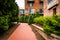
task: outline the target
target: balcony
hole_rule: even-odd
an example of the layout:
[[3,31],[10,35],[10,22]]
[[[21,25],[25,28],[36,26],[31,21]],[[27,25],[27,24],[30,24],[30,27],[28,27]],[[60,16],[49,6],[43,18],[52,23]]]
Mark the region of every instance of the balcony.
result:
[[47,9],[49,9],[58,4],[58,0],[53,0],[47,5]]

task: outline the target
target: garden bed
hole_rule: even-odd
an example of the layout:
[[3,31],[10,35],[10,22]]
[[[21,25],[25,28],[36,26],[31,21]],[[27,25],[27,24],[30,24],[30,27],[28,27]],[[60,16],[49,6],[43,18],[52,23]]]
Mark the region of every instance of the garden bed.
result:
[[[42,35],[44,39],[48,39],[49,38],[50,40],[60,40],[60,36],[54,34],[48,35],[44,33],[43,30],[42,30],[43,28],[35,24],[32,24],[32,26],[38,29],[37,31],[39,31],[40,35]],[[43,34],[41,34],[41,31],[43,32]],[[41,28],[42,28],[42,29]],[[40,30],[40,31],[39,30]],[[44,36],[45,35],[45,36]]]

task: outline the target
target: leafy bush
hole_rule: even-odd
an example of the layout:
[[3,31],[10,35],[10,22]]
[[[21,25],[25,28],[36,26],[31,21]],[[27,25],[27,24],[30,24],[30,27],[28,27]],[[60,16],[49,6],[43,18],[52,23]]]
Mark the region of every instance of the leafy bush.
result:
[[33,22],[33,18],[34,20],[33,15],[29,15],[28,20],[27,18],[27,23],[30,24],[34,23]]
[[34,18],[34,22],[38,24],[43,24],[46,19],[44,18],[46,17],[41,16],[39,17]]
[[[18,17],[18,6],[15,2],[15,0],[1,0],[0,3],[0,14],[1,12],[0,16],[10,15],[8,16],[11,18],[11,22],[14,20],[15,21],[15,17]],[[14,19],[13,19],[13,18],[14,18]]]
[[13,22],[18,21],[18,6],[15,2],[15,0],[0,0],[0,31],[1,33],[4,29],[4,31],[7,30],[8,30],[9,26],[10,28],[11,22],[15,21]]
[[[56,16],[50,18],[48,17],[47,19],[44,23],[44,30],[45,34],[47,31],[47,34],[49,34],[53,33],[59,35],[60,35],[60,31],[59,33],[60,29],[60,25],[59,21],[60,17],[59,19],[60,16],[56,17],[58,18],[53,18]],[[58,19],[58,20],[57,21],[57,19]]]
[[34,14],[32,15],[33,14],[22,16],[19,18],[20,23],[21,22],[25,22],[29,24],[31,24],[35,22],[33,21],[35,17],[41,16],[37,13]]
[[24,22],[24,16],[22,16],[19,18],[19,22]]
[[43,30],[46,34],[50,34],[53,33],[59,35],[60,35],[60,16],[54,15],[56,16],[46,17],[38,17],[34,19],[35,24],[36,23],[43,24],[43,26],[44,30]]
[[7,30],[8,30],[9,26],[9,16],[3,16],[5,17],[1,16],[0,19],[0,32]]

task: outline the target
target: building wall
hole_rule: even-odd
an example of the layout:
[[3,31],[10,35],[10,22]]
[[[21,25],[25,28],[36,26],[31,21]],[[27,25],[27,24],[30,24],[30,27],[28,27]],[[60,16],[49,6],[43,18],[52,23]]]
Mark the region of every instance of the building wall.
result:
[[[25,0],[25,9],[30,9],[31,8],[36,9],[40,9],[40,2],[39,4],[40,0],[34,0],[34,5],[31,7],[29,7],[27,1],[29,0]],[[36,2],[37,2],[37,3],[36,4]]]
[[58,5],[55,6],[50,9],[47,9],[48,1],[46,0],[44,2],[44,16],[52,16],[53,14],[53,10],[56,6],[56,14],[59,15],[60,15],[60,0],[57,1],[59,2]]
[[59,3],[57,7],[57,15],[60,15],[60,0],[58,0]]
[[[43,1],[44,4],[43,5],[45,6],[41,7],[40,2],[40,0],[34,0],[34,5],[31,7],[29,6],[27,1],[29,0],[25,0],[25,9],[23,10],[27,9],[30,10],[31,9],[35,9],[34,13],[35,12],[36,12],[40,10],[41,9],[43,9],[43,13],[45,14],[42,15],[47,16],[53,16],[53,9],[56,8],[56,14],[59,15],[60,15],[60,0],[56,0],[58,1],[58,5],[53,6],[52,8],[48,9],[47,4],[48,6],[48,1],[46,0]],[[23,14],[28,15],[31,13],[29,12]]]
[[[27,1],[29,0],[25,0],[25,9],[31,10],[29,9],[34,9],[34,12],[36,12],[43,8],[43,7],[40,6],[40,0],[34,0],[34,3],[32,7],[29,6]],[[28,12],[24,14],[29,14],[29,12]]]
[[46,0],[44,2],[44,16],[49,16],[53,15],[53,13],[52,9],[49,10],[47,9],[48,1]]

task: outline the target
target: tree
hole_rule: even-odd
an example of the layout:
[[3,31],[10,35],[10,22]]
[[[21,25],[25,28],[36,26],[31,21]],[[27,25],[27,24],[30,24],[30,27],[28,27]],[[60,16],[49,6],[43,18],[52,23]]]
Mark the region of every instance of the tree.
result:
[[15,4],[15,0],[0,0],[0,16],[4,16],[9,15],[11,21],[16,21],[18,19],[16,19],[18,16],[18,7],[16,3]]
[[[13,21],[17,21],[17,18],[18,18],[18,5],[15,3],[15,0],[0,0],[0,32],[3,32],[3,31],[8,30],[11,25],[11,22],[13,22]],[[2,31],[2,30],[4,30]]]

